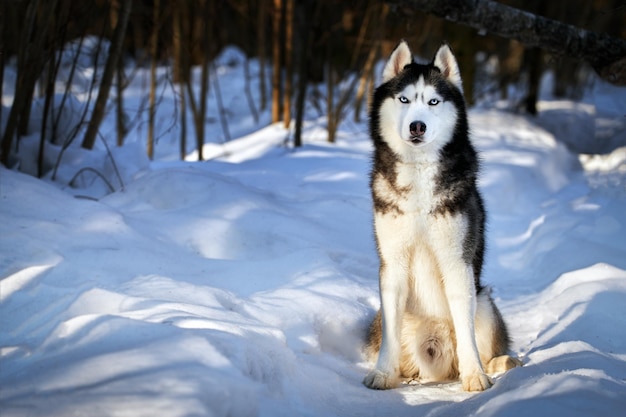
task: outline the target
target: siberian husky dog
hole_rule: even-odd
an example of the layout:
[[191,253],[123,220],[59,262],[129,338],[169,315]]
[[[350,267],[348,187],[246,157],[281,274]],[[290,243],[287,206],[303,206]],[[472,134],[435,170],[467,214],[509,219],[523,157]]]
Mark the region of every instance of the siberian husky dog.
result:
[[479,165],[476,151],[470,142],[461,77],[456,59],[447,45],[441,46],[430,65],[415,64],[409,46],[403,41],[394,50],[384,68],[382,83],[375,91],[370,113],[370,132],[375,148],[370,182],[374,209],[374,226],[380,262],[380,292],[381,306],[370,327],[365,353],[377,364],[362,381],[368,388],[391,389],[404,379],[425,382],[460,380],[465,391],[483,391],[493,384],[488,374],[501,373],[521,363],[507,355],[509,340],[505,324],[489,293],[480,281],[484,250],[485,209],[476,184]]

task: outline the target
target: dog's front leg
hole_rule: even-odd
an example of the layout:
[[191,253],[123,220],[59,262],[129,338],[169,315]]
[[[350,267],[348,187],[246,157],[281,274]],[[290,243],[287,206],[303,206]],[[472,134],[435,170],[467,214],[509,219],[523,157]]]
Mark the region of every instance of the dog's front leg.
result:
[[457,353],[460,377],[464,391],[482,391],[493,385],[490,379],[484,372],[480,359],[475,336],[476,292],[474,282],[473,270],[471,266],[459,266],[456,270],[452,269],[443,275],[446,294],[448,299],[457,341]]
[[380,285],[382,328],[382,341],[377,362],[375,368],[368,373],[363,382],[368,387],[374,389],[390,389],[396,387],[399,382],[400,351],[401,347],[400,339],[401,335],[402,317],[406,308],[408,285],[406,276],[406,269],[397,264],[387,266],[381,258],[380,277]]
[[475,322],[477,299],[473,266],[466,261],[464,254],[464,244],[465,236],[458,230],[464,230],[461,216],[449,218],[439,223],[438,236],[433,241],[438,262],[442,275],[445,295],[448,301],[456,338],[456,347],[460,378],[465,391],[483,391],[491,386],[492,382],[483,369],[480,359],[476,341],[475,328]]

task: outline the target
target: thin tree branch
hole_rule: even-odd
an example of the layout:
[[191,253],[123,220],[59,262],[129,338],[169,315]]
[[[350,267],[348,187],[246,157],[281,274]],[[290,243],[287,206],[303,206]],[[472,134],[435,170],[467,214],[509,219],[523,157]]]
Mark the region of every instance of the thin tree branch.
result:
[[132,2],[123,1],[121,5],[120,15],[117,23],[109,50],[109,56],[106,63],[102,80],[90,122],[82,142],[82,147],[89,149],[93,148],[98,130],[101,122],[104,117],[106,104],[118,60],[122,52],[123,41],[132,6]]

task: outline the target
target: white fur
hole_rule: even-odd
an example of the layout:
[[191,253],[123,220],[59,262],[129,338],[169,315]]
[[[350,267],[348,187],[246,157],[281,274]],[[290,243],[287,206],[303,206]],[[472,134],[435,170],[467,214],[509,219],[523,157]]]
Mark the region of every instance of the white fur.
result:
[[[386,133],[386,140],[395,152],[403,158],[409,158],[405,162],[411,162],[410,158],[436,157],[439,149],[449,141],[457,119],[457,112],[453,103],[443,100],[432,85],[426,85],[421,76],[419,82],[415,84],[410,84],[392,99],[385,100],[380,109],[380,130]],[[415,144],[411,142],[410,126],[411,122],[423,122],[427,127],[421,143]],[[432,99],[440,100],[436,106],[428,104]],[[402,103],[399,97],[404,97],[409,103]],[[427,149],[414,149],[423,148],[435,143]]]
[[[435,203],[432,198],[424,198],[434,182],[427,179],[414,187],[419,191],[408,193],[406,198],[398,199],[399,207],[403,214],[388,213],[375,215],[375,229],[378,239],[382,261],[386,266],[381,272],[381,297],[383,312],[383,323],[394,323],[391,328],[383,326],[383,342],[376,367],[378,371],[392,376],[388,381],[396,381],[398,370],[403,315],[405,310],[422,317],[432,317],[452,322],[456,333],[461,379],[485,378],[475,341],[474,318],[476,314],[476,300],[472,269],[462,259],[463,242],[467,220],[462,216],[432,216],[427,214]],[[422,170],[427,173],[430,167],[426,166]]]
[[[386,266],[381,270],[380,285],[383,320],[383,340],[375,370],[369,375],[373,377],[369,386],[376,388],[391,388],[398,383],[401,348],[402,332],[412,333],[414,338],[419,336],[402,323],[405,311],[418,317],[444,321],[452,324],[456,337],[456,354],[458,358],[460,377],[466,390],[481,390],[490,386],[489,378],[484,374],[475,334],[480,333],[479,342],[486,346],[484,352],[490,352],[492,311],[489,299],[482,300],[478,316],[472,268],[463,261],[462,249],[466,220],[463,216],[424,216],[432,199],[417,205],[410,205],[409,201],[419,198],[419,193],[409,193],[408,198],[399,200],[402,215],[391,213],[375,215],[375,228],[379,243],[381,258]],[[445,372],[436,367],[438,363],[415,359],[420,366],[420,375],[425,380],[438,380]],[[440,366],[449,370],[450,356],[445,356]],[[475,328],[475,320],[485,328],[478,332]],[[448,352],[453,348],[448,344],[442,350]]]
[[[373,185],[376,195],[393,204],[399,209],[375,213],[374,223],[381,259],[380,283],[382,323],[382,341],[376,366],[363,381],[368,387],[382,389],[391,388],[398,383],[400,362],[403,340],[414,337],[404,344],[415,346],[412,356],[420,371],[420,376],[427,381],[441,379],[450,369],[454,347],[451,338],[440,337],[440,358],[424,358],[424,347],[433,342],[429,339],[421,340],[425,329],[431,329],[435,334],[449,332],[451,325],[455,337],[460,376],[465,390],[483,390],[492,384],[485,374],[479,356],[478,344],[488,345],[493,313],[489,298],[477,300],[472,267],[463,260],[463,247],[468,221],[462,214],[431,214],[438,203],[434,188],[438,165],[439,151],[451,138],[458,115],[453,103],[442,101],[433,85],[427,85],[421,77],[418,82],[408,86],[395,97],[386,99],[380,108],[380,130],[383,138],[400,158],[395,167],[395,183],[391,184],[381,175],[374,177]],[[383,80],[387,81],[397,75],[412,59],[407,45],[403,42],[394,50],[384,70]],[[445,45],[438,51],[434,62],[455,85],[460,86],[461,82],[457,64],[449,48]],[[408,125],[416,120],[426,124],[426,131],[419,146],[412,143]],[[427,104],[434,98],[441,101],[436,105]],[[408,99],[406,103],[399,101],[400,95]]]

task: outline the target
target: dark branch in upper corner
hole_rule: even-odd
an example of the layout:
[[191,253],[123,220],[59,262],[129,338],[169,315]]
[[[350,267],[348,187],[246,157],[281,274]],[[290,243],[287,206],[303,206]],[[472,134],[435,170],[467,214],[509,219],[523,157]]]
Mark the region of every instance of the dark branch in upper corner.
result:
[[610,36],[604,33],[590,31],[514,8],[491,0],[385,0],[400,13],[410,14],[419,11],[432,14],[438,17],[506,38],[514,39],[532,47],[538,47],[554,54],[568,56],[587,61],[602,78],[616,85],[626,86],[626,40]]

